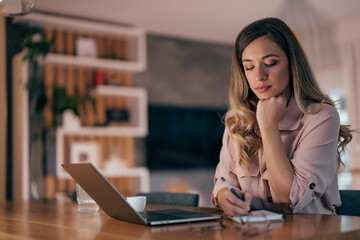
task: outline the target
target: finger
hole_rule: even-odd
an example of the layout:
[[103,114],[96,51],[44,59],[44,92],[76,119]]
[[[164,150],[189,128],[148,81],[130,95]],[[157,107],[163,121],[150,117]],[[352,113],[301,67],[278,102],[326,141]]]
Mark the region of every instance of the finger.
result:
[[224,193],[221,198],[221,204],[219,201],[219,205],[227,216],[233,216],[244,215],[248,214],[249,209],[249,205],[235,196],[234,194],[229,191],[224,191]]
[[[247,201],[246,203],[245,201],[238,198],[234,195],[235,196],[229,196],[228,201],[229,199],[230,204],[231,204],[238,208],[237,211],[238,213],[242,212],[240,213],[247,213],[250,209],[250,205]],[[241,194],[243,195],[242,192]]]
[[232,216],[247,215],[249,211],[248,209],[244,209],[244,208],[229,201],[225,204],[224,205],[224,209],[223,207],[224,213],[228,216]]
[[250,210],[251,203],[253,196],[250,192],[246,191],[244,191],[236,190],[237,194],[241,197],[242,202],[241,205],[242,209],[246,210]]

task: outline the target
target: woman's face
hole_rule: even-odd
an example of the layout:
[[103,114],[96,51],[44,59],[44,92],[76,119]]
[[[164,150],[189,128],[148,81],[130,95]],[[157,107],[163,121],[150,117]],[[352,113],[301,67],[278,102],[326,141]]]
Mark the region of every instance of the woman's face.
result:
[[284,92],[287,99],[290,97],[291,93],[289,82],[289,64],[286,55],[278,45],[267,37],[263,36],[256,39],[245,48],[242,54],[242,59],[245,75],[252,91],[260,99],[268,99],[279,95]]

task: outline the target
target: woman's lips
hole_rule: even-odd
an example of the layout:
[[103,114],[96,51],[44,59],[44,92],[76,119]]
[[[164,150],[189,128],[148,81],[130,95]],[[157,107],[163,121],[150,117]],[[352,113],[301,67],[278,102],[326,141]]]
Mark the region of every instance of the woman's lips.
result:
[[257,87],[256,89],[259,93],[263,93],[267,91],[267,90],[271,88],[271,86],[259,86],[261,87]]

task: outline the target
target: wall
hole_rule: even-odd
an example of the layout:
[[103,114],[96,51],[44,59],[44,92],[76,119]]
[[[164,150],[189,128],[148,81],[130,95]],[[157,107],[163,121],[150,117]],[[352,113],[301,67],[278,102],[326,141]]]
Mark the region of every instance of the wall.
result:
[[[149,34],[147,37],[148,65],[146,71],[134,74],[134,85],[144,87],[148,90],[148,100],[150,105],[213,108],[224,108],[227,104],[227,92],[229,84],[230,70],[232,55],[232,46],[200,42]],[[141,165],[146,165],[146,139],[136,139],[136,145],[137,149],[136,154],[136,164]]]
[[[344,67],[346,75],[345,81],[346,87],[346,94],[348,101],[348,108],[350,124],[353,129],[357,129],[357,133],[355,133],[351,144],[351,171],[360,175],[360,135],[358,129],[360,129],[360,108],[359,106],[360,98],[359,94],[360,90],[360,31],[358,31],[360,23],[360,17],[341,22],[336,26],[340,43],[342,47],[342,55],[341,62]],[[354,179],[355,188],[360,189],[360,181],[355,181]]]
[[148,35],[147,39],[148,59],[148,66],[146,72],[134,74],[134,85],[142,86],[148,89],[149,104],[183,106],[222,107],[226,106],[228,85],[230,73],[230,67],[232,55],[232,46],[206,43],[152,35]]
[[327,45],[327,48],[322,50],[329,52],[337,51],[338,55],[331,60],[332,64],[316,66],[315,71],[319,81],[320,86],[328,93],[337,95],[345,99],[348,116],[348,123],[351,127],[350,128],[357,131],[353,133],[353,138],[349,146],[351,162],[346,167],[352,173],[352,184],[351,188],[356,189],[360,189],[360,135],[358,129],[360,129],[360,110],[359,105],[360,99],[359,95],[360,89],[360,31],[358,31],[358,27],[360,24],[360,18],[354,18],[341,21],[334,24],[332,26],[334,34],[334,39],[333,43],[337,45]]

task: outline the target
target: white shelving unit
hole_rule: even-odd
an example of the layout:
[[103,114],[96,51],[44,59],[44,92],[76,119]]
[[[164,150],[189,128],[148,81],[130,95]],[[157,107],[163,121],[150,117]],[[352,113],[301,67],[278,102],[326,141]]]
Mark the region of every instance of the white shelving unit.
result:
[[141,71],[145,69],[145,63],[141,61],[118,60],[106,59],[92,58],[77,56],[72,56],[59,54],[49,53],[45,59],[45,63],[48,63],[69,66],[73,66],[89,68],[98,69],[108,70],[125,71],[129,71],[134,72]]
[[148,133],[148,125],[147,118],[148,120],[147,103],[147,91],[143,88],[127,87],[105,86],[98,86],[93,93],[95,95],[101,95],[127,97],[131,99],[130,116],[130,126],[108,126],[86,127],[82,127],[77,129],[60,127],[56,130],[56,166],[57,176],[66,176],[66,173],[61,166],[64,161],[64,154],[62,150],[64,147],[64,136],[69,135],[96,136],[122,136],[145,137]]
[[[150,190],[150,174],[149,170],[145,167],[135,167],[131,168],[120,169],[110,170],[100,170],[103,175],[108,178],[117,177],[121,176],[122,177],[126,177],[137,178],[139,181],[139,185],[138,187],[140,192],[149,192]],[[66,179],[70,179],[71,177],[67,172],[63,171],[58,176],[59,178]]]
[[136,72],[145,70],[147,65],[146,44],[146,35],[143,29],[129,26],[120,26],[115,24],[92,21],[91,22],[78,19],[61,17],[33,12],[29,14],[21,17],[13,19],[15,23],[23,23],[32,26],[46,28],[44,27],[60,28],[65,30],[70,29],[73,31],[84,32],[90,32],[94,34],[99,34],[116,37],[116,36],[128,39],[129,47],[129,60],[122,60],[102,59],[90,58],[75,56],[70,56],[62,54],[57,54],[51,53],[46,56],[45,61],[49,63],[96,68],[129,71]]
[[147,136],[148,132],[148,108],[147,93],[146,89],[137,87],[122,87],[110,86],[102,85],[104,86],[99,86],[95,89],[94,94],[97,95],[124,97],[130,98],[131,103],[130,112],[130,126],[124,127],[106,127],[112,130],[105,130],[109,133],[114,132],[120,135],[128,136],[143,137]]
[[[142,71],[146,69],[146,36],[144,31],[139,28],[92,21],[92,22],[76,19],[62,17],[33,12],[25,16],[15,18],[13,22],[26,24],[32,26],[42,27],[61,28],[65,30],[84,32],[114,37],[119,37],[127,39],[128,46],[128,56],[127,60],[118,60],[103,58],[91,58],[62,54],[50,53],[43,59],[44,63],[50,63],[53,65],[59,65],[97,69],[108,70],[132,72]],[[130,120],[128,126],[81,127],[78,129],[67,129],[63,127],[59,127],[56,132],[56,173],[58,178],[66,178],[68,177],[60,165],[63,161],[64,136],[73,134],[78,135],[140,137],[144,137],[148,134],[147,117],[147,94],[146,90],[142,88],[110,86],[103,85],[96,88],[93,93],[95,95],[122,97],[130,98]],[[14,57],[13,62],[13,80],[14,98],[13,128],[14,138],[13,142],[14,162],[14,199],[26,199],[30,197],[29,168],[29,144],[28,95],[27,90],[25,86],[28,81],[28,63],[23,61],[23,52]],[[110,177],[136,177],[140,179],[140,191],[146,192],[149,191],[149,175],[148,170],[144,167],[137,167],[109,172],[105,172],[105,176]]]
[[23,62],[24,54],[20,53],[14,57],[12,61],[13,67],[12,66],[13,80],[12,88],[13,110],[12,116],[13,122],[13,126],[12,130],[13,140],[12,148],[13,152],[13,200],[22,199],[29,199],[30,195],[30,191],[29,178],[30,178],[29,165],[30,154],[29,147],[29,111],[28,92],[26,86],[28,81],[29,67],[28,62]]

